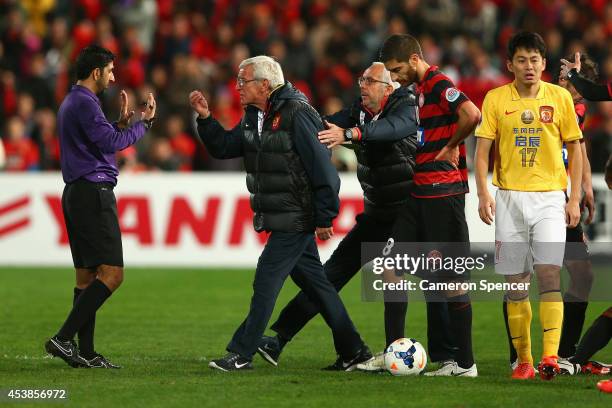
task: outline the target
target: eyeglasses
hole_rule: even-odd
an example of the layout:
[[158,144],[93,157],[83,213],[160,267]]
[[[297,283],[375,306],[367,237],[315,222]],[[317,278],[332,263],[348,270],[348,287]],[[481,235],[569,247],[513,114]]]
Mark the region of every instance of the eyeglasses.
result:
[[373,78],[369,77],[359,77],[357,81],[360,86],[363,86],[364,84],[370,86],[375,83],[382,83],[387,85],[391,85],[388,82],[377,80]]
[[251,82],[261,80],[259,79],[253,79],[247,80],[243,78],[237,78],[237,85],[242,88],[245,84]]

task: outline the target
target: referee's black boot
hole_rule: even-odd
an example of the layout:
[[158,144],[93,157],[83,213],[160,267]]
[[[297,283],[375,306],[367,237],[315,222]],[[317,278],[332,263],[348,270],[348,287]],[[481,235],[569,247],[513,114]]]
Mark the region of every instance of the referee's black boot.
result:
[[257,349],[257,353],[266,361],[274,366],[278,366],[278,362],[282,349],[276,336],[262,336],[262,338]]
[[85,357],[81,357],[86,363],[88,368],[102,368],[115,369],[119,369],[122,367],[115,364],[106,359],[105,357],[95,352],[95,356],[90,359],[86,359]]
[[240,371],[252,369],[252,364],[250,360],[236,353],[230,352],[221,358],[213,360],[209,363],[209,367],[215,369],[222,371]]
[[78,348],[74,340],[63,340],[55,336],[54,336],[45,343],[45,349],[51,356],[60,358],[73,368],[87,367],[87,363],[79,354]]
[[346,360],[339,356],[335,363],[329,366],[323,368],[323,370],[330,371],[352,371],[356,369],[358,364],[367,362],[374,358],[368,346],[364,344],[361,348],[356,355]]

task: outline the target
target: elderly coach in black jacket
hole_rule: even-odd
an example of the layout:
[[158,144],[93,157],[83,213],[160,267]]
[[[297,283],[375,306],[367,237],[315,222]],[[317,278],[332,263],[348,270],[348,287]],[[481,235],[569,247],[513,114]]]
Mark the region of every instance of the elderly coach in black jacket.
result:
[[[326,117],[329,129],[319,132],[321,142],[331,147],[340,144],[354,149],[358,162],[357,175],[364,193],[364,212],[356,217],[356,224],[341,242],[324,266],[325,271],[331,283],[339,290],[360,270],[363,264],[369,261],[368,254],[360,254],[362,242],[385,242],[391,234],[393,223],[398,213],[409,198],[415,160],[417,123],[416,98],[411,88],[403,87],[394,90],[400,84],[392,84],[390,74],[382,63],[374,62],[358,80],[361,95],[351,106]],[[281,311],[278,320],[270,327],[278,334],[274,337],[264,337],[258,351],[260,355],[273,364],[277,363],[283,347],[290,340],[319,312],[319,307],[302,291]],[[397,301],[406,299],[404,291],[391,294],[385,293],[385,329],[387,346],[395,340],[404,336],[404,319],[397,318],[406,314],[406,303]],[[370,371],[385,370],[382,352],[374,359],[356,368]],[[402,310],[393,312],[394,307]]]
[[225,159],[243,156],[247,173],[247,186],[251,194],[251,206],[254,212],[254,228],[258,231],[267,231],[271,233],[258,262],[253,285],[254,291],[248,316],[236,331],[227,347],[228,355],[210,362],[211,368],[229,371],[251,368],[251,361],[272,313],[275,302],[288,274],[304,292],[319,305],[323,317],[332,330],[338,359],[329,369],[349,370],[372,357],[352,323],[338,294],[326,277],[319,257],[313,232],[322,240],[329,239],[333,234],[332,221],[338,213],[340,179],[330,160],[329,151],[317,140],[317,132],[323,129],[322,121],[316,111],[309,105],[305,96],[284,80],[280,65],[269,56],[257,56],[243,61],[240,65],[237,81],[241,104],[245,107],[245,114],[238,126],[226,131],[210,114],[208,103],[200,91],[194,91],[189,95],[191,107],[200,115],[197,121],[198,134],[213,157]]

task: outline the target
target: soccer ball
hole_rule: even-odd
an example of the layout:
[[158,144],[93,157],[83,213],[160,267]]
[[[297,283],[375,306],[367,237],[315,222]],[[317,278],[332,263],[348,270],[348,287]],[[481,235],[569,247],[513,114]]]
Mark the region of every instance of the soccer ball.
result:
[[384,356],[385,366],[388,371],[393,375],[400,376],[419,375],[424,369],[427,362],[427,355],[423,346],[414,339],[402,338],[394,341],[387,349]]

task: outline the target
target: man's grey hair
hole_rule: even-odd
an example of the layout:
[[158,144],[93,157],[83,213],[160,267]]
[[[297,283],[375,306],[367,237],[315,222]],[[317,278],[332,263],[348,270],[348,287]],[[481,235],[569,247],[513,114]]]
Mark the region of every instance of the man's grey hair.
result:
[[382,76],[381,80],[389,84],[393,87],[394,90],[398,88],[399,88],[400,84],[396,82],[392,81],[390,71],[387,70],[383,62],[373,62],[371,66],[372,67],[378,66],[382,66]]
[[284,76],[280,64],[272,58],[264,55],[261,55],[243,60],[239,65],[239,69],[242,69],[249,65],[253,65],[253,69],[254,79],[267,79],[270,83],[270,88],[273,89],[284,84]]

